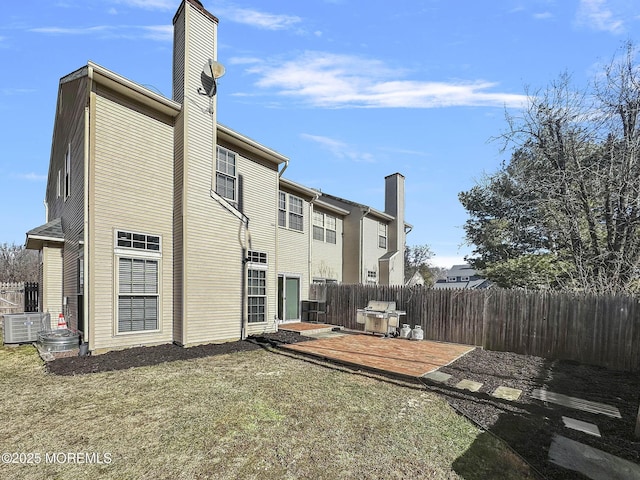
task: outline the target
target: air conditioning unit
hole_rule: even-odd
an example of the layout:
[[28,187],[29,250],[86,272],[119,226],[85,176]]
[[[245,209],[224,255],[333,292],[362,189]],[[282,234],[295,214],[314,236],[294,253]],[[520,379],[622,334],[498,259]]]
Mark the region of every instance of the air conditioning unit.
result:
[[38,341],[38,332],[49,328],[48,321],[49,314],[35,313],[22,313],[20,314],[9,314],[3,315],[3,339],[5,344],[20,343],[29,343]]

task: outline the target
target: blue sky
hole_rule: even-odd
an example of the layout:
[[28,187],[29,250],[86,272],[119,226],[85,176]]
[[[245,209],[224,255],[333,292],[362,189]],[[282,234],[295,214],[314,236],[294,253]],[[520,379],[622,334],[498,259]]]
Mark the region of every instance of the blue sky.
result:
[[[219,18],[218,59],[227,68],[218,88],[218,121],[292,159],[285,176],[299,183],[384,210],[384,176],[398,171],[406,176],[406,218],[414,227],[407,240],[408,245],[428,244],[436,254],[434,263],[445,267],[458,262],[472,249],[464,244],[463,225],[467,217],[456,196],[510,157],[500,151],[500,143],[488,141],[505,130],[505,108],[516,114],[523,101],[526,88],[542,88],[564,71],[569,72],[577,85],[585,85],[603,63],[608,63],[626,40],[639,41],[640,2],[634,0],[371,0],[201,0],[205,7]],[[43,204],[59,78],[91,61],[171,97],[171,22],[180,0],[37,0],[5,3],[0,21],[0,107],[3,153],[0,157],[0,242],[24,243],[26,231],[45,222]]]

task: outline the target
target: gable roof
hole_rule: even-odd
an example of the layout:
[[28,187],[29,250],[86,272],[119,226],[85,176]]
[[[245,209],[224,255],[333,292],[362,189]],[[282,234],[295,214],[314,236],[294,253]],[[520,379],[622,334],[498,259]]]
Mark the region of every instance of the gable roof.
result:
[[27,249],[31,249],[40,250],[44,242],[64,243],[64,235],[61,218],[57,218],[45,224],[28,231],[26,235],[27,236],[25,245]]

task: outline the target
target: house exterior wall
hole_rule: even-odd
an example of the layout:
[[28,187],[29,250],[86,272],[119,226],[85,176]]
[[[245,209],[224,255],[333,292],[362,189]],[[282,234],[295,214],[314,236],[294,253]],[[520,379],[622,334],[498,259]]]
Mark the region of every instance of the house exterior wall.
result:
[[[238,185],[240,197],[239,206],[240,210],[248,219],[248,226],[249,236],[246,241],[247,251],[267,253],[267,265],[247,264],[245,268],[260,269],[266,269],[267,292],[265,322],[246,323],[246,334],[250,335],[276,331],[276,323],[277,271],[276,264],[277,240],[276,233],[277,212],[278,172],[275,164],[255,159],[253,155],[244,151],[241,146],[222,143],[221,146],[235,153],[238,173]],[[243,310],[247,307],[241,306]]]
[[[312,283],[315,279],[342,281],[343,281],[343,274],[342,270],[343,260],[343,220],[342,216],[314,206],[313,210],[332,216],[336,219],[336,244],[313,239],[313,232],[310,233],[312,240],[311,250],[312,266],[311,279]],[[311,224],[313,220],[313,211],[311,217]]]
[[[84,159],[86,90],[87,80],[83,77],[60,83],[58,96],[65,101],[60,102],[57,109],[52,144],[51,158],[47,186],[46,201],[48,209],[48,220],[61,218],[65,237],[62,251],[63,269],[59,271],[57,254],[50,251],[43,257],[43,268],[46,279],[51,283],[47,288],[47,307],[51,312],[55,311],[64,312],[69,328],[78,328],[77,292],[78,276],[77,262],[80,243],[83,239],[84,209]],[[55,257],[55,265],[51,268],[45,263]],[[57,300],[53,296],[61,293]],[[67,300],[63,308],[65,296]]]
[[[381,274],[379,264],[379,258],[386,254],[388,249],[379,247],[378,238],[378,226],[381,221],[376,218],[365,216],[362,221],[363,236],[362,241],[362,269],[360,273],[361,283],[381,283]],[[368,272],[376,272],[375,280],[368,276]]]
[[327,203],[333,203],[340,207],[345,209],[351,212],[344,218],[343,225],[343,283],[352,284],[356,284],[361,282],[361,254],[360,250],[361,236],[361,223],[363,212],[359,207],[332,201],[327,199]]
[[[183,111],[178,119],[176,144],[180,149],[176,154],[176,177],[182,179],[180,204],[182,219],[175,227],[180,236],[182,256],[175,284],[182,289],[178,296],[181,325],[180,338],[175,340],[184,345],[236,340],[250,331],[276,328],[274,322],[246,325],[246,299],[245,256],[247,251],[253,249],[266,252],[271,259],[275,260],[275,214],[276,170],[254,162],[238,151],[236,186],[238,193],[244,196],[235,207],[215,193],[217,128],[215,97],[200,95],[202,67],[217,56],[217,20],[187,0],[181,6],[174,20],[177,51],[174,55],[174,99],[183,104]],[[266,319],[273,318],[276,280],[270,269],[267,284],[268,297]],[[274,206],[262,210],[263,218],[255,212],[258,203],[270,199]]]
[[[143,344],[167,343],[173,340],[173,298],[172,291],[173,269],[173,128],[171,119],[124,98],[104,87],[94,83],[91,99],[93,110],[90,198],[91,212],[90,220],[89,265],[91,284],[87,286],[91,295],[90,314],[90,350],[118,348]],[[149,252],[117,247],[116,231],[121,231],[160,236],[161,242],[160,257],[152,257],[158,260],[158,329],[154,331],[127,333],[118,333],[118,258],[148,258]]]
[[62,313],[62,304],[61,299],[63,295],[62,283],[63,273],[63,250],[57,246],[49,246],[45,244],[42,250],[42,285],[41,312],[50,313],[52,326],[54,326],[59,314]]

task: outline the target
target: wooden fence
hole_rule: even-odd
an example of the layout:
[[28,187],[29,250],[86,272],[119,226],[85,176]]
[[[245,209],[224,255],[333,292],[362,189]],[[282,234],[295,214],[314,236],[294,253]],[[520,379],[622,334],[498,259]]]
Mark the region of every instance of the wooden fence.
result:
[[419,287],[344,285],[311,285],[310,298],[326,300],[328,323],[356,330],[363,328],[356,323],[356,309],[365,307],[369,300],[396,301],[397,309],[408,312],[404,323],[423,326],[425,339],[481,346],[489,350],[506,351],[555,359],[565,359],[619,370],[640,371],[640,298],[620,295],[613,296],[558,292],[546,292],[496,289],[470,290],[427,289]]
[[34,312],[38,311],[38,283],[21,282],[19,283],[0,283],[0,315],[27,312]]

